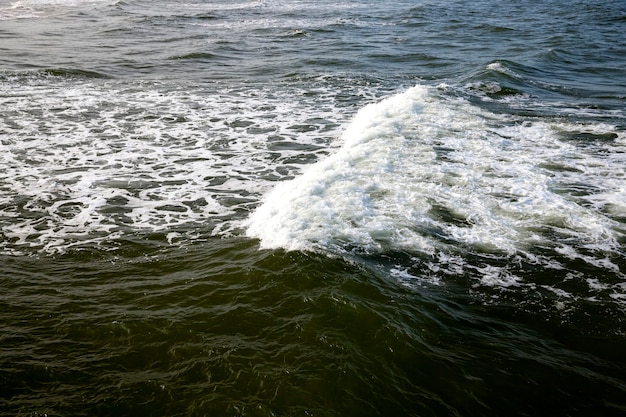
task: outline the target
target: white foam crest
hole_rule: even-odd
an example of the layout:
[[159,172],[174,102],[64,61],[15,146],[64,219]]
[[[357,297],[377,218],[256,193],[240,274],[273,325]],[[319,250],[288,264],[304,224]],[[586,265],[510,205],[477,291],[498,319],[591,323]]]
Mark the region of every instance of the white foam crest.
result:
[[508,75],[519,79],[520,75],[502,63],[500,62],[494,62],[489,64],[488,64],[486,68],[491,71],[493,71]]
[[[367,252],[402,250],[432,254],[451,245],[456,249],[466,246],[509,254],[531,251],[534,246],[554,247],[555,239],[576,242],[575,246],[591,250],[618,251],[620,233],[617,223],[606,214],[585,203],[588,197],[600,205],[620,198],[626,179],[622,173],[626,157],[617,151],[608,158],[587,148],[559,139],[557,128],[549,123],[516,121],[485,112],[461,100],[446,99],[427,87],[419,86],[364,108],[358,113],[343,135],[343,147],[328,158],[307,169],[302,176],[277,186],[250,217],[247,234],[260,239],[262,247],[292,250],[333,250],[355,246]],[[561,186],[570,182],[583,183],[587,196],[579,196],[564,191]],[[512,285],[516,279],[505,278]]]
[[[377,192],[390,193],[388,199],[393,205],[393,200],[400,202],[411,197],[402,190],[380,186],[375,175],[394,175],[394,153],[401,154],[397,148],[402,146],[402,141],[392,137],[407,127],[402,124],[411,116],[402,117],[409,114],[401,101],[383,101],[384,110],[379,112],[380,105],[368,106],[361,110],[344,135],[344,146],[335,154],[307,170],[305,174],[290,182],[279,184],[265,200],[264,204],[254,212],[250,219],[248,235],[261,238],[263,247],[277,248],[281,247],[291,250],[347,244],[352,244],[373,250],[381,249],[381,241],[392,236],[400,214],[392,211],[398,207],[388,207],[386,213],[379,212]],[[398,242],[404,239],[415,244],[421,240],[425,248],[430,247],[428,240],[405,227],[394,238]],[[387,144],[386,137],[391,137]]]

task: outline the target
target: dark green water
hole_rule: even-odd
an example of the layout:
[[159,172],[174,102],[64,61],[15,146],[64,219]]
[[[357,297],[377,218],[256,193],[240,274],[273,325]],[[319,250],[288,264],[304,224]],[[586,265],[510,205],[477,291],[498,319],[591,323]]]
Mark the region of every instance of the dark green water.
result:
[[[473,288],[462,277],[444,284],[407,287],[371,267],[379,261],[350,262],[321,255],[259,250],[255,242],[234,238],[210,240],[188,248],[154,250],[136,244],[133,256],[120,257],[80,251],[53,258],[3,257],[2,406],[6,415],[498,415],[512,413],[516,415],[619,415],[623,410],[624,313],[620,308],[581,303],[574,311],[554,311],[550,294],[519,294]],[[531,271],[531,279],[541,279],[541,271]]]
[[340,2],[295,0],[225,1],[0,0],[0,416],[626,416],[626,39],[626,7],[623,1],[531,1],[523,3],[442,1]]

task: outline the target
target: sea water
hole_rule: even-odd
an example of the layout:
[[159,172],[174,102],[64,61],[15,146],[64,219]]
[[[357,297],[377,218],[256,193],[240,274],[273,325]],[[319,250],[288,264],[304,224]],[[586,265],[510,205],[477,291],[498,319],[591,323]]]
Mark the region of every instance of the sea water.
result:
[[199,1],[26,0],[0,2],[0,415],[329,416],[622,415],[626,413],[626,41],[626,3],[535,0],[523,3],[396,0],[390,2],[278,0]]

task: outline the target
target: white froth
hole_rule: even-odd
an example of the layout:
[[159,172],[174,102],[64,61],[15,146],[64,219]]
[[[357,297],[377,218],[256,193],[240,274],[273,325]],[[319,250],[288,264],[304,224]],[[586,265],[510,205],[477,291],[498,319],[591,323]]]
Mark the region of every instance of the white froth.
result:
[[[355,245],[373,250],[382,250],[381,242],[391,238],[400,244],[403,240],[412,245],[420,244],[429,248],[428,239],[406,227],[397,231],[393,229],[402,222],[404,216],[408,221],[413,213],[404,210],[403,202],[412,198],[414,191],[409,188],[405,189],[393,181],[381,182],[384,178],[390,180],[395,176],[402,177],[403,139],[400,135],[410,127],[405,124],[411,120],[411,112],[406,106],[412,104],[399,100],[389,100],[380,105],[368,106],[361,110],[344,134],[344,145],[337,153],[308,169],[306,173],[292,181],[278,185],[266,199],[264,204],[250,217],[249,235],[261,238],[263,246],[274,248],[281,247],[291,250],[310,248],[312,244],[316,246]],[[425,208],[415,206],[409,209],[421,211]],[[387,202],[385,208],[379,204]]]
[[[264,203],[249,218],[247,234],[260,239],[262,247],[292,250],[342,250],[354,247],[370,253],[397,250],[433,254],[450,247],[458,250],[464,247],[510,254],[532,252],[534,247],[563,248],[569,241],[575,257],[611,270],[616,268],[605,257],[579,253],[583,249],[588,252],[620,251],[619,239],[624,235],[610,213],[622,211],[626,156],[622,149],[588,144],[581,146],[559,137],[563,131],[616,130],[608,126],[583,126],[519,120],[489,113],[460,100],[447,99],[428,87],[418,86],[361,110],[343,133],[343,147],[290,182],[280,184],[264,198]],[[485,284],[498,281],[505,286],[516,285],[516,277],[486,271]]]
[[[87,83],[53,77],[34,78],[0,81],[0,105],[4,109],[0,121],[0,150],[3,154],[0,175],[0,245],[7,251],[24,246],[46,251],[65,250],[73,245],[106,241],[134,232],[194,233],[197,228],[231,235],[246,211],[275,180],[298,174],[303,163],[308,163],[324,153],[342,119],[342,110],[329,106],[325,111],[296,93],[273,91],[225,90],[208,94],[193,90],[161,91],[157,83],[128,88],[107,82]],[[332,92],[320,90],[319,94],[332,96]],[[308,154],[308,159],[301,159],[303,148]]]

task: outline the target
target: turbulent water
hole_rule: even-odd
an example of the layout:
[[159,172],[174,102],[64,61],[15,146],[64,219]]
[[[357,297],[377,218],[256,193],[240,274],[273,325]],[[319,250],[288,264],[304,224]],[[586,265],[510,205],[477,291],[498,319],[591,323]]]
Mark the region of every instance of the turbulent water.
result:
[[626,5],[623,1],[533,0],[527,2],[394,0],[386,2],[289,0],[227,1],[0,0],[0,416],[555,416],[626,415],[626,25]]

